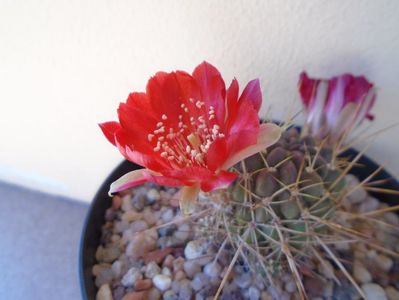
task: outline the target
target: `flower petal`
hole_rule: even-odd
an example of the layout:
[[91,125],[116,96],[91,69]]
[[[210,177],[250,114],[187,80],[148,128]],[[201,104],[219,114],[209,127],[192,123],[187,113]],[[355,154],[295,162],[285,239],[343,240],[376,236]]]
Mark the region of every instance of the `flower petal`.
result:
[[236,153],[232,156],[227,159],[223,165],[222,169],[226,170],[233,166],[240,161],[246,158],[263,150],[277,142],[281,135],[282,131],[280,127],[275,124],[271,123],[261,124],[257,142],[257,143],[246,148]]
[[110,187],[109,193],[110,197],[113,194],[127,189],[144,183],[148,181],[148,180],[145,175],[146,169],[138,169],[140,170],[135,170],[128,173],[124,175],[117,180],[112,183]]
[[241,96],[240,97],[239,101],[247,101],[252,104],[252,105],[256,111],[257,112],[258,112],[261,106],[262,100],[262,94],[261,92],[259,79],[255,79],[255,80],[250,81],[245,88]]
[[193,77],[196,81],[200,89],[202,97],[201,96],[201,101],[204,101],[206,106],[209,110],[210,106],[214,107],[217,123],[222,125],[224,121],[225,115],[225,84],[223,80],[219,71],[213,66],[207,62],[203,62],[203,63],[196,67],[193,73]]
[[103,133],[108,140],[110,142],[115,146],[116,146],[115,135],[117,131],[121,128],[120,124],[117,122],[112,121],[110,122],[100,123],[99,125]]
[[186,186],[182,188],[181,192],[181,196],[179,204],[180,204],[180,208],[182,212],[184,215],[188,215],[194,212],[195,208],[195,202],[197,201],[199,192],[200,192],[200,188],[199,184],[195,184],[191,186]]
[[205,192],[209,192],[214,190],[228,187],[239,175],[238,173],[225,171],[224,170],[217,173],[219,174],[214,175],[206,180],[201,182],[201,190]]

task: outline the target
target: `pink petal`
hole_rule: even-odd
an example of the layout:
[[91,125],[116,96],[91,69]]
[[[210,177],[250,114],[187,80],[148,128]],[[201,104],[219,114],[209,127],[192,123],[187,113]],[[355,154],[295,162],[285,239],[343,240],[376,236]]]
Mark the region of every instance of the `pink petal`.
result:
[[145,175],[146,169],[140,169],[128,173],[124,175],[117,180],[112,183],[110,187],[109,194],[111,197],[114,193],[122,191],[135,186],[140,185],[148,181],[148,180]]
[[258,79],[257,79],[250,81],[245,88],[241,96],[240,97],[239,101],[247,101],[252,104],[252,105],[257,112],[258,112],[261,106],[262,102],[262,95],[260,87],[260,83]]
[[239,175],[238,173],[225,171],[220,171],[219,173],[206,180],[201,182],[201,190],[205,192],[209,192],[214,190],[228,187]]
[[268,123],[266,124],[261,124],[257,142],[257,143],[246,148],[238,152],[232,156],[227,159],[221,169],[226,170],[233,166],[240,161],[261,151],[272,145],[279,140],[282,132],[282,129],[278,126],[272,123]]
[[200,190],[199,184],[195,184],[191,186],[186,186],[182,188],[181,193],[181,197],[179,202],[182,213],[186,215],[193,213],[195,209],[195,202],[197,201]]

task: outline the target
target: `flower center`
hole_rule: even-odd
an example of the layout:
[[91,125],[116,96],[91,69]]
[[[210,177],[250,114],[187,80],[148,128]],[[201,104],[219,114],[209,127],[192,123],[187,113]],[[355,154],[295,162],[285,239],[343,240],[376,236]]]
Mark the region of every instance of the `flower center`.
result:
[[224,138],[224,134],[220,132],[220,127],[216,122],[214,108],[211,106],[207,109],[204,102],[196,101],[191,98],[188,104],[181,104],[180,108],[181,112],[178,116],[179,122],[171,121],[166,114],[162,115],[153,132],[148,134],[148,141],[154,145],[153,151],[158,153],[163,158],[169,161],[171,165],[177,167],[202,166],[206,167],[206,155],[212,143],[219,138]]

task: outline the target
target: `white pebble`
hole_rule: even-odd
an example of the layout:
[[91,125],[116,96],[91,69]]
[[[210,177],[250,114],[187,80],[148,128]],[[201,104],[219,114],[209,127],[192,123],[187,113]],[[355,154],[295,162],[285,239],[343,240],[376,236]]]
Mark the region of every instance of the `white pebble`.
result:
[[186,258],[189,259],[195,259],[202,256],[202,253],[204,249],[204,244],[202,241],[198,240],[193,240],[195,241],[190,241],[186,246],[184,252]]
[[384,290],[380,285],[373,283],[370,283],[362,285],[362,288],[364,292],[367,297],[367,299],[384,300],[388,300],[388,299]]
[[168,209],[164,212],[163,213],[161,217],[164,223],[170,222],[173,219],[174,215],[173,209]]
[[117,278],[121,276],[123,264],[120,260],[116,260],[112,265],[112,267],[111,267],[115,278]]
[[152,261],[146,266],[145,275],[146,277],[151,279],[155,276],[159,274],[161,271],[161,269],[156,262]]
[[159,290],[164,291],[168,290],[171,286],[172,281],[170,277],[167,276],[162,274],[157,274],[159,275],[154,276],[153,281],[154,284]]
[[170,277],[172,276],[172,272],[171,271],[168,267],[164,267],[162,270],[162,274],[167,276]]
[[109,285],[107,284],[103,284],[98,291],[96,296],[96,300],[113,300],[112,295],[112,293]]
[[217,277],[220,275],[221,269],[220,265],[216,262],[209,262],[204,268],[204,272],[207,276],[212,278]]

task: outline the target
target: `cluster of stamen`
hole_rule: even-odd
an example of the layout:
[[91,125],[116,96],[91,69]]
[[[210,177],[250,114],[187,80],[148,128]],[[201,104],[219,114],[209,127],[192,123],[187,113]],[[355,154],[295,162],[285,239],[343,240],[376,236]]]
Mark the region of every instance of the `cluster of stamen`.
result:
[[[153,151],[158,153],[163,158],[167,159],[172,166],[182,167],[186,167],[198,165],[206,166],[206,155],[212,143],[219,138],[224,138],[224,134],[220,132],[220,126],[215,121],[215,109],[211,106],[207,109],[204,102],[190,99],[190,108],[184,103],[180,105],[181,112],[178,116],[178,120],[177,125],[174,121],[169,127],[168,116],[164,114],[161,117],[162,121],[158,122],[153,132],[148,134],[148,141],[154,145]],[[189,110],[196,110],[195,115],[199,115],[197,118],[191,115]]]

